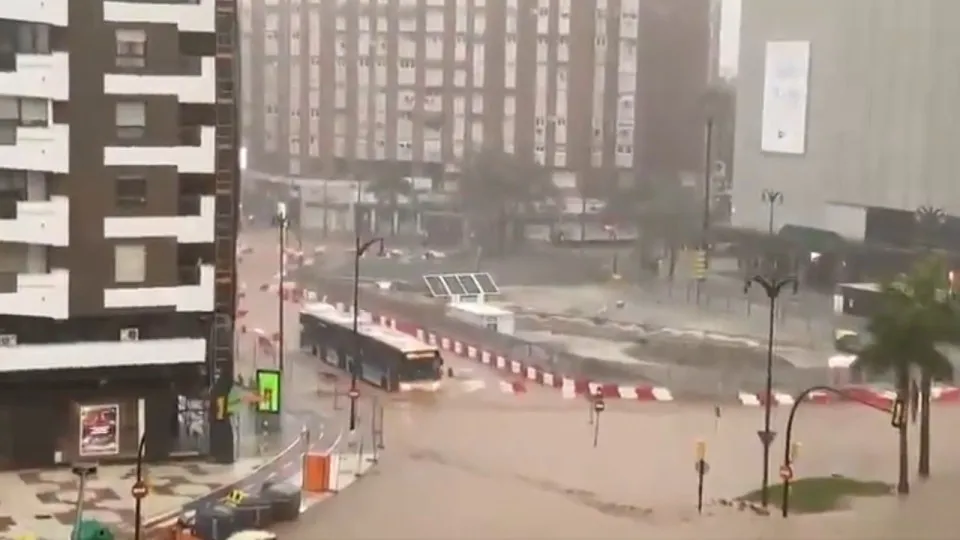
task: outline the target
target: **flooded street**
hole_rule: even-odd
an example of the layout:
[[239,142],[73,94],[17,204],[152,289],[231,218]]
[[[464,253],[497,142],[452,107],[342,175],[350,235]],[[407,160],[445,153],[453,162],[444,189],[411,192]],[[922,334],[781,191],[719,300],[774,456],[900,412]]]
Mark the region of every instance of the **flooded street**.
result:
[[[717,504],[715,500],[734,497],[759,487],[762,461],[756,430],[761,425],[762,411],[756,408],[728,409],[717,423],[711,407],[616,402],[601,418],[599,444],[595,450],[588,410],[584,402],[563,400],[548,390],[534,390],[524,395],[468,394],[420,407],[392,408],[387,415],[387,449],[378,470],[349,490],[314,510],[287,536],[294,539],[333,538],[635,538],[643,532],[660,537],[743,538],[784,538],[816,535],[832,538],[887,538],[893,529],[922,538],[944,538],[955,533],[953,511],[948,496],[959,485],[960,467],[951,461],[947,427],[956,417],[955,409],[938,408],[934,458],[935,479],[925,486],[915,482],[916,494],[904,504],[893,497],[857,502],[857,512],[790,518],[762,517]],[[801,410],[794,439],[803,443],[796,469],[798,477],[836,474],[893,482],[896,475],[895,434],[884,414],[852,406],[809,406]],[[695,441],[705,439],[711,471],[706,479],[706,511],[703,517],[696,516]],[[782,433],[771,461],[771,476],[776,479],[782,453]],[[786,410],[777,411],[775,425],[784,426]]]

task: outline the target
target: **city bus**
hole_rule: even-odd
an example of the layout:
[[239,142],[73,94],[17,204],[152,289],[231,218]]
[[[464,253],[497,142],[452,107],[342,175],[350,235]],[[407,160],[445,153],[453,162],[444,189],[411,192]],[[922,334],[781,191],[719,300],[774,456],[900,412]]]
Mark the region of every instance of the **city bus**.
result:
[[438,388],[443,369],[443,360],[438,348],[399,331],[374,323],[368,314],[361,313],[357,336],[352,331],[352,314],[339,311],[335,306],[324,303],[311,303],[303,306],[300,312],[300,342],[302,350],[341,370],[352,373],[354,351],[359,350],[359,362],[356,367],[356,373],[360,379],[389,391],[418,389],[433,390]]

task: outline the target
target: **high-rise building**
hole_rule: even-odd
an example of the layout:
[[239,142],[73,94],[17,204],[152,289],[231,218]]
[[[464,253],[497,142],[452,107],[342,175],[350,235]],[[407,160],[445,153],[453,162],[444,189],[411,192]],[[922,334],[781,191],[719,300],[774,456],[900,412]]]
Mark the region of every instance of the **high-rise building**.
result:
[[[0,433],[0,467],[41,467],[78,460],[106,460],[136,456],[139,438],[146,436],[148,458],[161,459],[183,448],[178,442],[178,419],[189,415],[198,422],[207,416],[203,410],[183,411],[183,404],[218,402],[232,379],[232,330],[235,296],[237,153],[233,63],[236,16],[230,15],[234,0],[20,0],[0,3]],[[221,461],[233,461],[233,438],[229,419],[214,407],[203,450]]]
[[472,151],[482,147],[529,156],[558,174],[574,173],[596,182],[622,175],[643,178],[656,175],[698,174],[703,166],[704,115],[702,101],[710,71],[710,2],[699,0],[311,0],[293,1],[244,1],[242,23],[246,63],[243,77],[246,139],[250,169],[273,175],[331,178],[363,177],[382,164],[411,176],[440,176],[454,168]]
[[[839,2],[827,0],[743,0],[737,100],[736,179],[733,186],[734,227],[764,231],[791,226],[810,232],[809,250],[823,252],[832,242],[815,240],[841,237],[850,242],[906,247],[919,241],[924,227],[915,212],[924,205],[943,211],[942,244],[955,249],[960,230],[960,185],[956,179],[960,161],[955,142],[960,138],[960,123],[955,122],[960,86],[956,65],[960,36],[960,3],[940,0],[854,0]],[[764,189],[781,193],[772,209],[762,197]]]

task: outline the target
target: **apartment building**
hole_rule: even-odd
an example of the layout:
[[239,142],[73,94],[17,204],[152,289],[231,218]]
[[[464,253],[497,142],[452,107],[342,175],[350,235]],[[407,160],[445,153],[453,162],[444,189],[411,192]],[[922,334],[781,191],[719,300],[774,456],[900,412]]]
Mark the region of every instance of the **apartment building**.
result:
[[232,378],[232,318],[234,311],[237,151],[232,55],[236,17],[230,17],[231,0],[20,0],[0,3],[0,434],[0,468],[45,467],[78,460],[128,459],[137,454],[139,439],[146,437],[146,457],[159,461],[178,451],[202,451],[225,463],[233,460],[233,436],[229,418],[214,406],[207,444],[201,449],[179,445],[178,400],[225,396]]
[[711,2],[698,0],[244,0],[241,21],[246,64],[243,72],[245,137],[251,174],[328,178],[363,177],[385,167],[413,176],[439,177],[454,171],[470,152],[483,146],[532,157],[559,176],[583,178],[589,183],[699,172],[703,164],[704,114],[701,102],[709,76]]

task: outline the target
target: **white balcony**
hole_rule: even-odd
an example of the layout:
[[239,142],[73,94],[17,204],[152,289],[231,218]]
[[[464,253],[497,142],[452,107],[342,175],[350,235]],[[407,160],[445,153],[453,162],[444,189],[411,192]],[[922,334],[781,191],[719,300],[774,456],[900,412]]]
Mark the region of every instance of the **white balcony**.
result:
[[68,0],[19,0],[0,2],[0,19],[42,23],[63,27],[68,26]]
[[64,247],[69,245],[69,199],[61,196],[53,196],[48,201],[28,201],[18,202],[16,208],[17,216],[13,219],[0,219],[0,242],[32,244],[51,246]]
[[210,265],[200,267],[200,285],[165,287],[108,289],[104,289],[104,307],[109,309],[120,308],[133,308],[174,306],[177,312],[206,312],[213,311],[214,299],[214,267]]
[[[104,148],[104,165],[109,166],[174,166],[182,173],[213,173],[215,169],[215,127],[206,126],[201,128],[201,146],[149,147],[125,146],[108,147]],[[0,166],[6,166],[1,160]],[[158,4],[147,4],[153,6]]]
[[3,360],[0,364],[0,372],[12,372],[61,369],[133,367],[153,365],[199,364],[205,362],[206,350],[206,340],[197,338],[179,338],[136,341],[82,342],[38,345],[19,345],[0,349]]
[[[0,87],[5,95],[66,101],[69,97],[69,55],[65,53],[55,53],[48,55],[26,54],[16,55],[17,66],[16,70],[11,72],[0,72]],[[0,7],[0,19],[4,9]],[[0,2],[0,6],[4,6],[6,2]]]
[[[200,198],[200,214],[196,216],[146,217],[108,217],[104,219],[104,232],[105,238],[117,239],[170,237],[175,236],[179,244],[204,243],[212,243],[214,239],[214,220],[216,200],[214,196],[205,196]],[[2,229],[0,230],[0,240],[3,240]]]
[[17,127],[16,142],[12,145],[0,145],[0,168],[61,173],[69,173],[69,127],[65,125],[54,125],[47,127]]
[[201,75],[152,75],[130,74],[104,74],[105,91],[107,94],[140,96],[145,95],[177,95],[179,103],[215,103],[215,59],[211,57],[203,57],[201,61]]
[[69,271],[57,269],[45,274],[18,274],[16,292],[0,293],[0,314],[8,315],[42,317],[57,319],[67,319],[69,315]]
[[173,5],[153,3],[133,3],[108,1],[104,2],[104,20],[109,22],[130,23],[176,24],[180,31],[195,32],[213,32],[215,28],[215,19],[214,0],[199,0],[199,4],[185,4]]

